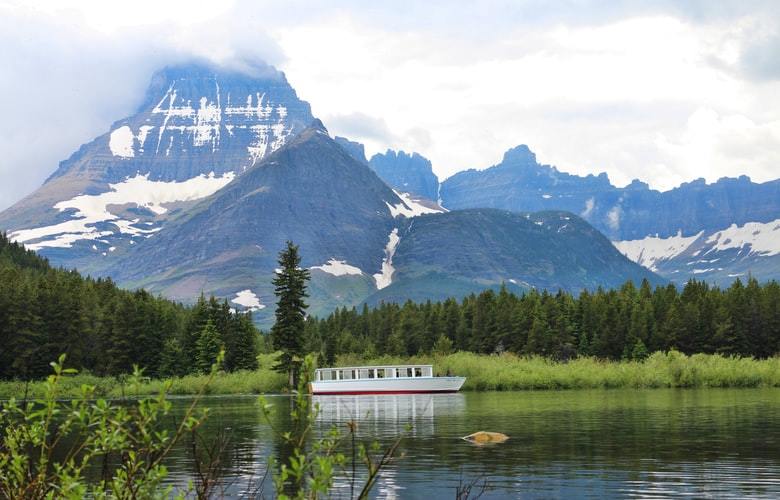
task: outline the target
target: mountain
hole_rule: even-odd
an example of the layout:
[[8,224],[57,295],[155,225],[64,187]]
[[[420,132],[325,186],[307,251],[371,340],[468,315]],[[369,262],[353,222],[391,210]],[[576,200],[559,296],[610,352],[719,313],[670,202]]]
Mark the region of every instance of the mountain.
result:
[[[415,214],[415,206],[406,203],[366,165],[356,161],[329,137],[323,125],[318,120],[284,147],[266,157],[231,183],[170,222],[166,230],[122,256],[108,272],[120,282],[146,287],[170,297],[187,300],[204,290],[235,299],[244,291],[244,296],[262,298],[257,308],[272,300],[273,291],[271,283],[279,250],[288,239],[301,246],[302,265],[311,269],[313,278],[312,311],[326,310],[345,301],[350,304],[375,288],[375,282],[382,274],[382,263],[389,238],[395,232],[396,218]],[[343,285],[353,294],[345,298],[330,292],[329,282],[335,281],[333,288]]]
[[648,185],[637,180],[622,188],[612,185],[606,174],[579,176],[562,172],[552,166],[539,164],[533,152],[524,144],[506,152],[501,163],[483,170],[470,170],[458,173],[443,181],[440,192],[443,206],[449,209],[488,207],[515,211],[564,210],[578,214],[614,241],[616,246],[628,256],[673,281],[683,282],[692,277],[703,278],[721,284],[732,282],[734,277],[752,273],[763,279],[780,278],[780,263],[774,257],[780,253],[780,232],[775,229],[780,221],[780,180],[756,184],[747,177],[723,178],[712,184],[699,179],[665,192],[650,189]]
[[368,164],[368,160],[366,158],[364,145],[358,142],[349,140],[349,139],[343,137],[335,136],[334,141],[342,147],[351,156],[356,160],[364,164]]
[[138,243],[163,231],[168,219],[186,210],[198,200],[212,194],[300,133],[313,119],[309,104],[299,99],[283,74],[271,68],[259,68],[253,76],[197,65],[166,68],[154,75],[143,102],[136,113],[113,124],[108,132],[85,144],[59,167],[38,190],[0,214],[0,226],[10,231],[10,237],[62,265],[90,268],[99,257],[108,257],[115,251]]
[[392,284],[373,295],[369,301],[401,301],[411,296],[418,300],[430,298],[440,300],[450,296],[461,296],[490,287],[496,288],[503,283],[516,291],[532,288],[575,292],[600,287],[618,287],[629,279],[637,283],[646,278],[652,284],[662,284],[664,280],[621,255],[607,238],[586,222],[574,214],[558,211],[519,213],[494,209],[468,209],[433,215],[425,215],[406,221],[399,231],[399,240],[392,258],[394,271]]
[[692,277],[728,286],[736,278],[746,279],[751,275],[761,280],[780,279],[780,218],[767,223],[753,222],[741,225],[733,224],[725,229],[714,231],[702,231],[691,236],[684,236],[680,233],[669,237],[648,236],[642,239],[615,242],[615,246],[627,257],[651,270],[678,282],[683,282]]
[[122,255],[109,274],[127,286],[142,286],[173,298],[187,300],[204,290],[255,309],[259,321],[270,321],[271,310],[264,307],[273,300],[272,280],[278,251],[289,238],[301,246],[302,266],[312,270],[310,313],[320,315],[338,306],[351,306],[366,302],[438,299],[459,296],[505,283],[518,291],[534,287],[575,291],[602,286],[616,286],[630,279],[663,283],[659,277],[625,258],[597,230],[573,214],[558,212],[523,214],[488,209],[439,213],[390,188],[365,164],[355,159],[317,122],[223,188],[169,222],[166,230]]
[[389,149],[383,154],[375,154],[369,161],[370,167],[388,184],[401,192],[414,194],[434,201],[438,200],[439,192],[439,183],[438,178],[433,172],[431,162],[417,153],[409,154],[403,151],[394,151]]
[[[280,73],[269,69],[252,77],[199,66],[169,68],[155,75],[139,113],[115,123],[108,132],[83,146],[50,177],[41,188],[0,215],[0,227],[10,229],[9,237],[24,243],[57,265],[75,267],[94,276],[108,276],[127,289],[141,287],[179,301],[192,302],[202,293],[228,299],[236,309],[254,311],[257,322],[267,327],[273,319],[273,279],[279,251],[289,239],[301,246],[302,265],[311,271],[309,313],[322,315],[338,307],[388,300],[426,299],[459,296],[506,283],[517,291],[533,287],[572,290],[618,285],[628,279],[663,280],[625,258],[599,232],[572,213],[552,212],[519,214],[487,209],[446,212],[424,195],[435,195],[438,187],[428,161],[416,154],[389,152],[366,161],[363,146],[341,138],[333,139]],[[382,179],[375,171],[391,172],[406,192]]]

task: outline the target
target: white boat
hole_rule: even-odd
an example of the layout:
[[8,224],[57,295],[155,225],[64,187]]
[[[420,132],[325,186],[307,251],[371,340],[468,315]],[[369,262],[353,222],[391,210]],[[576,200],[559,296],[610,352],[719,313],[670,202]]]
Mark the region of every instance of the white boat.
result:
[[387,366],[370,366],[327,368],[317,369],[313,380],[310,384],[310,393],[317,395],[399,394],[432,393],[448,393],[457,392],[462,386],[465,381],[465,377],[450,376],[433,376],[433,365],[389,365]]

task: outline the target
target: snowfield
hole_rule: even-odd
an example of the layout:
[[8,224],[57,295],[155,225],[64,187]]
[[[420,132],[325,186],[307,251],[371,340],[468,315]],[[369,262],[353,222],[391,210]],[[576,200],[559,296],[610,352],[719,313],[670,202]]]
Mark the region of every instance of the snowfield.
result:
[[[780,255],[780,218],[767,223],[749,222],[741,226],[734,224],[725,229],[705,235],[703,231],[693,236],[683,237],[680,232],[675,236],[664,238],[649,236],[639,240],[617,241],[613,242],[614,246],[629,259],[656,272],[659,263],[676,258],[690,249],[695,251],[690,254],[694,257],[709,257],[705,259],[693,260],[686,265],[715,263],[719,258],[711,258],[719,252],[730,250],[744,251],[744,255],[754,255],[764,257]],[[720,268],[694,269],[693,274],[701,274],[719,270]]]
[[395,270],[392,264],[392,260],[397,247],[400,241],[397,228],[394,228],[389,235],[387,244],[385,250],[385,256],[383,259],[380,272],[373,275],[376,282],[377,289],[382,289],[388,286],[392,283],[392,277]]
[[313,266],[309,269],[315,270],[316,269],[334,276],[357,275],[361,275],[363,274],[362,270],[357,267],[349,265],[343,260],[330,259],[327,263],[319,266]]
[[[147,174],[134,176],[116,184],[109,184],[109,191],[95,195],[80,195],[68,200],[55,204],[54,208],[60,211],[75,210],[71,220],[53,225],[15,231],[9,235],[12,240],[23,243],[29,248],[35,250],[46,247],[70,248],[74,242],[81,240],[92,240],[117,233],[106,229],[99,231],[95,226],[100,223],[111,222],[120,234],[127,234],[133,236],[150,235],[162,228],[141,228],[136,226],[140,219],[124,220],[109,211],[110,206],[120,206],[130,204],[145,208],[158,215],[166,214],[167,210],[163,205],[167,203],[196,200],[212,194],[232,181],[234,177],[233,172],[217,177],[212,171],[209,175],[200,175],[181,182],[150,181]],[[50,237],[54,238],[39,241],[34,241]]]
[[702,232],[692,236],[684,237],[679,230],[677,235],[665,238],[660,238],[657,236],[648,236],[642,239],[636,240],[617,241],[613,242],[614,246],[624,255],[631,260],[653,271],[657,271],[657,264],[662,261],[671,259],[682,253],[690,247],[702,234]]
[[267,307],[263,304],[262,304],[256,294],[249,289],[245,289],[236,293],[236,297],[231,300],[231,302],[239,305],[245,308],[250,311],[256,311]]
[[746,246],[750,248],[749,252],[766,256],[780,255],[780,218],[771,222],[765,223],[750,222],[740,226],[733,224],[728,228],[714,234],[707,239],[707,243],[713,246],[707,253],[735,248],[739,249]]
[[386,201],[385,202],[391,214],[394,218],[399,216],[408,217],[413,217],[425,214],[444,213],[444,209],[438,209],[427,207],[412,199],[410,194],[406,193],[401,193],[395,190],[392,191],[403,201],[400,204],[392,205]]

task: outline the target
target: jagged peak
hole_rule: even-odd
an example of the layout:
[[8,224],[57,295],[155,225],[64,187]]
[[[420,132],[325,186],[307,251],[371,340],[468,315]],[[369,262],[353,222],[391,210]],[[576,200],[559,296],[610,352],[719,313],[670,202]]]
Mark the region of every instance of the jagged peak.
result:
[[538,165],[536,156],[526,144],[522,144],[512,148],[511,148],[504,153],[502,163],[507,163],[529,165]]
[[368,162],[365,153],[365,146],[357,141],[353,141],[347,138],[339,136],[334,136],[334,140],[354,158],[362,163],[367,164]]
[[398,151],[388,148],[385,153],[377,153],[373,155],[370,161],[373,162],[380,160],[384,158],[393,159],[401,159],[422,161],[430,166],[431,162],[424,156],[416,152],[407,152],[403,150],[398,150]]
[[[191,89],[196,89],[201,82],[210,86],[214,82],[218,82],[225,86],[233,83],[255,85],[259,87],[275,86],[288,88],[291,92],[295,93],[286,78],[285,74],[272,66],[262,63],[247,63],[240,65],[221,66],[210,62],[199,60],[194,60],[189,62],[168,65],[154,72],[146,91],[145,99],[138,111],[142,111],[158,102],[172,86],[176,85],[181,92]],[[182,85],[181,82],[188,82],[188,85]],[[197,98],[201,96],[194,95],[190,97]]]

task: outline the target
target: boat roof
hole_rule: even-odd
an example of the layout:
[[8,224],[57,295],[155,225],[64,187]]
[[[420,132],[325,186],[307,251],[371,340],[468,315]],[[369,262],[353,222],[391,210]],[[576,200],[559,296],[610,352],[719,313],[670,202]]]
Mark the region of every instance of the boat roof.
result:
[[424,368],[428,367],[432,368],[432,364],[400,364],[396,365],[376,365],[354,366],[335,367],[319,368],[315,371],[330,370],[360,369],[388,368]]

